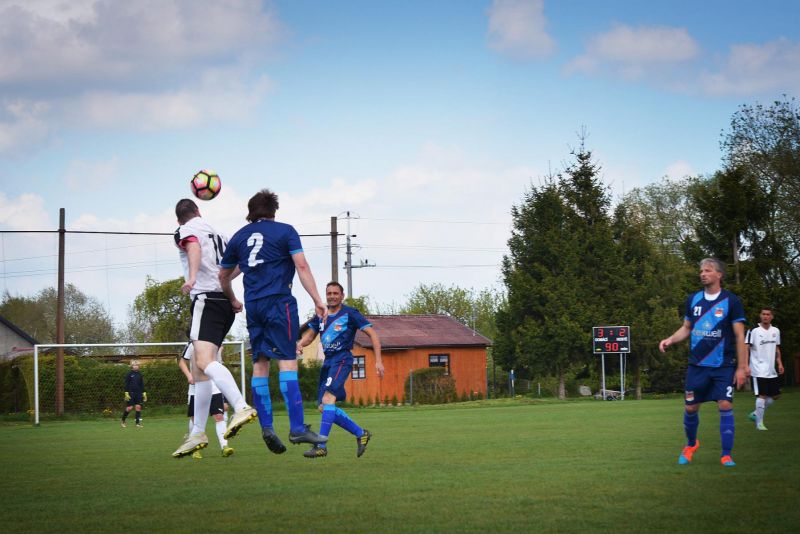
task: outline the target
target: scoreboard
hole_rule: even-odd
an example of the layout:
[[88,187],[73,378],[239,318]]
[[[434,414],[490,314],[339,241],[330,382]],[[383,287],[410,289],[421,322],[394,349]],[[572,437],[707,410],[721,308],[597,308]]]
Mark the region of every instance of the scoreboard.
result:
[[593,353],[597,354],[606,353],[630,353],[630,334],[628,326],[600,326],[598,327],[593,327]]

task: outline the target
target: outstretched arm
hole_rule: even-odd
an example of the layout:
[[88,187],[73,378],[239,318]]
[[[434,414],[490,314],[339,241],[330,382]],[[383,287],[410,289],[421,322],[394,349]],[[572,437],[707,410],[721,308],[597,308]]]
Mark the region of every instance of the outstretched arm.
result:
[[303,252],[299,252],[292,255],[293,261],[302,285],[315,304],[315,313],[321,318],[327,317],[327,309],[318,292],[312,272]]
[[668,347],[676,343],[680,343],[689,337],[691,333],[691,324],[688,320],[684,320],[683,325],[670,336],[659,343],[659,349],[663,354]]
[[373,345],[373,350],[375,355],[376,361],[375,365],[377,373],[379,377],[384,377],[385,370],[382,361],[381,347],[380,340],[378,335],[372,327],[367,327],[363,329],[364,333],[369,336]]

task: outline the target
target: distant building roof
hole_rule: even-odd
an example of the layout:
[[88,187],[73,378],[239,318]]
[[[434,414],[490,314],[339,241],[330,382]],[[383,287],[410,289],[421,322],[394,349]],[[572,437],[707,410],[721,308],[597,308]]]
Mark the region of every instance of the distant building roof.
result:
[[[492,344],[491,340],[481,335],[450,317],[443,315],[368,315],[367,317],[380,337],[382,349],[395,349],[421,347],[486,347]],[[355,342],[359,345],[366,348],[372,348],[372,343],[369,337],[359,330]]]
[[33,345],[38,344],[38,341],[7,319],[0,315],[0,323],[1,323],[14,332],[26,341]]

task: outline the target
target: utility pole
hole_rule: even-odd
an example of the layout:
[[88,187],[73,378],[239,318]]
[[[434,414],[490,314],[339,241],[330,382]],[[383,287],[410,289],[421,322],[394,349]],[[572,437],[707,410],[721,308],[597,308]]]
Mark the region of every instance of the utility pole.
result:
[[352,289],[352,260],[351,237],[357,237],[355,236],[351,236],[350,229],[350,221],[351,217],[349,211],[346,212],[347,217],[346,248],[346,259],[345,266],[347,274],[347,295],[353,298]]
[[331,229],[330,233],[331,239],[331,268],[332,270],[331,281],[338,282],[338,233],[337,224],[338,220],[336,216],[331,216]]
[[[59,214],[59,225],[58,276],[57,299],[56,328],[56,342],[59,344],[64,344],[65,335],[64,320],[65,297],[64,292],[64,273],[65,251],[65,209],[60,207]],[[60,416],[64,414],[64,352],[63,347],[58,347],[56,358],[56,394],[55,403],[56,415]]]
[[350,210],[344,213],[346,213],[347,226],[346,239],[346,256],[345,267],[347,274],[347,294],[350,298],[354,298],[352,286],[352,269],[370,267],[375,267],[377,264],[369,264],[367,260],[361,260],[360,265],[353,265],[352,260],[352,249],[351,238],[357,237],[357,235],[351,235],[350,230],[350,220],[355,217],[351,216]]

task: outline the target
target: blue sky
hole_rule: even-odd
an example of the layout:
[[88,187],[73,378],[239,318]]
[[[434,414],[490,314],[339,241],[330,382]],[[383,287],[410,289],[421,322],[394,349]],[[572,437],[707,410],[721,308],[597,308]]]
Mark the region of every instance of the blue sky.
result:
[[[766,103],[800,93],[799,7],[790,1],[636,1],[542,0],[338,1],[152,0],[133,1],[0,0],[0,161],[4,168],[0,198],[0,230],[55,229],[62,206],[70,230],[171,232],[175,226],[173,206],[188,190],[188,180],[199,168],[217,169],[223,180],[223,195],[200,206],[204,215],[230,235],[244,222],[246,199],[261,187],[273,188],[282,198],[278,218],[294,224],[302,234],[328,232],[330,217],[352,211],[356,261],[368,260],[377,267],[354,270],[354,292],[380,304],[401,303],[418,283],[443,283],[478,289],[499,285],[499,266],[509,234],[510,210],[531,183],[563,168],[582,128],[614,198],[666,176],[709,174],[721,167],[720,136],[741,104]],[[182,274],[170,238],[85,236],[67,235],[67,278],[108,307],[119,324],[148,275],[160,281]],[[2,290],[25,296],[55,283],[55,236],[2,234]],[[331,276],[327,239],[306,238],[303,243],[320,286]],[[300,310],[311,308],[299,289]]]

